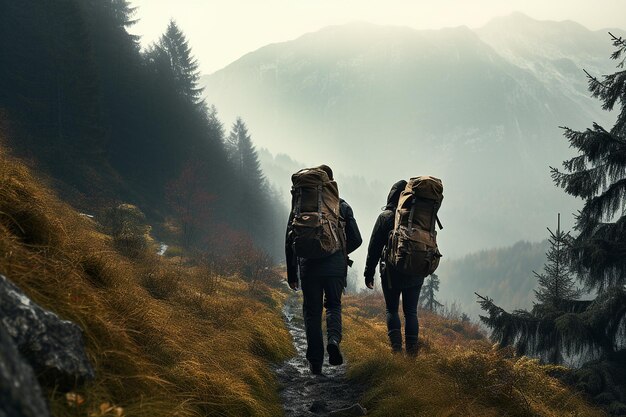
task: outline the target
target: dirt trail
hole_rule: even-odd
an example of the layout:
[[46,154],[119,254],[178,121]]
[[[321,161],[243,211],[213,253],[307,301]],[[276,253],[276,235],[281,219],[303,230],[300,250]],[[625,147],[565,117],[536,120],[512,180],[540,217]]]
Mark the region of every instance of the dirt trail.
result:
[[281,396],[284,406],[286,417],[316,416],[346,416],[365,415],[360,410],[360,406],[353,407],[359,400],[363,392],[361,387],[348,381],[345,375],[347,365],[335,366],[329,366],[326,359],[323,368],[323,375],[317,376],[311,374],[305,357],[306,351],[306,339],[303,320],[301,298],[294,292],[289,297],[285,304],[283,311],[287,325],[297,352],[296,356],[282,364],[276,371],[282,387]]

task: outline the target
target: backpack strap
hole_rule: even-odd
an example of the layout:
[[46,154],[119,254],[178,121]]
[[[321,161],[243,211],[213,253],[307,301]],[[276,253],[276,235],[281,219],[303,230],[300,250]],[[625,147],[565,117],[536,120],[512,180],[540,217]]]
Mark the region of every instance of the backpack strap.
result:
[[[422,200],[428,201],[432,201],[432,214],[431,218],[433,218],[431,226],[431,233],[435,233],[435,223],[442,231],[443,227],[437,214],[435,214],[438,209],[440,205],[435,201],[427,199]],[[414,216],[414,210],[416,202],[418,197],[414,197],[412,201],[412,205],[407,226],[411,224]]]
[[321,220],[322,216],[322,199],[323,185],[318,185],[317,187],[318,205],[318,209],[319,217]]
[[416,197],[413,197],[411,201],[411,208],[408,220],[407,227],[408,227],[412,229],[413,220],[414,216],[416,201]]
[[301,213],[302,192],[302,187],[298,187],[297,190],[297,199],[295,207],[295,214],[298,215]]
[[434,200],[432,203],[431,226],[431,235],[433,235],[434,236],[436,232],[436,226],[435,226],[437,219],[437,214],[436,216],[437,208],[437,204]]

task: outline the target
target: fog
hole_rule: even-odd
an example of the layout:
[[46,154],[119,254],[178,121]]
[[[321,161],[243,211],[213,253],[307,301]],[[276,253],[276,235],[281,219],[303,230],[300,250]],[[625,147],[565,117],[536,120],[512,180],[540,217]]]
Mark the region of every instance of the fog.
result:
[[[584,69],[595,74],[606,74],[614,65],[609,59],[611,44],[607,31],[592,31],[577,23],[539,21],[517,12],[472,30],[465,27],[436,30],[424,30],[359,23],[333,26],[301,36],[293,41],[269,45],[248,54],[223,69],[203,78],[207,103],[215,104],[222,118],[227,122],[240,115],[248,124],[257,147],[267,149],[262,160],[267,177],[280,188],[286,205],[289,200],[290,174],[301,167],[328,163],[335,171],[341,195],[351,204],[366,242],[353,256],[358,276],[362,274],[370,232],[391,185],[399,179],[428,174],[444,180],[444,200],[439,214],[445,229],[438,234],[443,259],[441,269],[446,272],[446,262],[486,249],[509,247],[518,241],[542,242],[546,237],[546,227],[553,225],[557,213],[562,213],[562,227],[570,230],[580,203],[553,184],[549,170],[573,155],[559,126],[583,129],[595,121],[609,126],[614,115],[601,111],[599,104],[589,97]],[[533,282],[531,267],[542,259],[527,260],[528,272],[519,267],[516,275]],[[460,285],[442,277],[442,294],[451,293],[450,285]]]
[[405,26],[418,29],[435,29],[459,26],[480,27],[496,16],[503,16],[519,11],[541,20],[571,20],[576,21],[594,30],[610,27],[625,27],[626,3],[613,0],[584,1],[553,0],[548,2],[540,0],[478,0],[469,2],[464,0],[448,0],[433,2],[406,0],[392,0],[383,2],[375,0],[311,0],[301,1],[277,0],[216,0],[208,2],[201,0],[133,0],[132,4],[137,7],[138,22],[131,30],[142,37],[142,44],[146,46],[157,40],[170,19],[175,19],[186,32],[203,72],[208,74],[226,66],[243,55],[270,43],[281,42],[296,38],[304,33],[318,30],[324,27],[356,21],[363,21],[387,25]]
[[[549,167],[557,167],[571,155],[559,125],[583,128],[592,121],[607,122],[607,117],[586,93],[586,80],[581,68],[602,73],[609,68],[607,35],[570,23],[539,22],[521,14],[495,21],[475,32],[465,28],[429,31],[364,24],[353,24],[327,28],[286,43],[271,45],[247,55],[225,69],[205,78],[207,102],[214,103],[226,122],[240,114],[248,124],[256,145],[274,154],[288,154],[296,163],[269,177],[289,197],[289,174],[298,167],[327,163],[335,170],[342,194],[352,205],[367,236],[391,185],[398,179],[430,174],[444,180],[445,196],[440,215],[446,229],[439,235],[444,254],[455,258],[482,249],[504,246],[520,240],[542,241],[557,212],[563,212],[564,227],[569,228],[579,204],[552,184]],[[578,50],[569,57],[551,56],[551,50],[566,47],[573,42]],[[512,26],[517,26],[517,36],[497,45],[491,39],[508,39],[503,34]]]

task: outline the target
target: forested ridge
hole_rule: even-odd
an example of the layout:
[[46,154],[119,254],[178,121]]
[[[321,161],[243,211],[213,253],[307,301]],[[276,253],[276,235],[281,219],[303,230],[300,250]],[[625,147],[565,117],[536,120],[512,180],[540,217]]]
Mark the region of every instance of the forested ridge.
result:
[[28,158],[54,181],[65,197],[81,209],[92,213],[122,202],[137,204],[157,227],[155,232],[171,240],[175,235],[182,245],[211,253],[217,253],[248,239],[275,255],[281,252],[276,237],[284,216],[259,166],[255,148],[244,122],[238,120],[229,136],[217,115],[217,110],[200,98],[198,65],[181,28],[171,21],[158,41],[142,51],[137,36],[132,34],[132,26],[136,21],[135,10],[127,0],[29,0],[17,2],[2,0],[0,6],[0,116],[7,143],[15,154]]
[[513,309],[530,307],[534,299],[533,294],[533,289],[537,284],[531,270],[540,270],[546,259],[545,254],[547,247],[547,241],[533,243],[521,241],[510,246],[475,252],[459,259],[448,259],[440,265],[437,273],[441,278],[441,288],[440,297],[449,302],[457,302],[462,310],[468,313],[472,318],[477,320],[481,311],[480,307],[476,302],[474,292],[488,294],[499,301],[500,306],[506,309]]

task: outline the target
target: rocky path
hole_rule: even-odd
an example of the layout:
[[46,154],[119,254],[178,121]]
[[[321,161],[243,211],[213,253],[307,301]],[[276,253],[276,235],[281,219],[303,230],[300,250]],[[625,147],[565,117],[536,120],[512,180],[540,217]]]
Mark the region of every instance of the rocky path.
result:
[[283,403],[286,417],[317,416],[357,416],[366,415],[365,411],[358,403],[362,393],[361,387],[350,382],[345,375],[346,369],[345,364],[340,366],[331,366],[325,361],[322,376],[311,375],[305,355],[306,351],[306,339],[302,314],[301,298],[294,292],[286,302],[283,311],[288,329],[292,337],[297,352],[296,356],[282,364],[276,371],[282,387],[281,396]]

